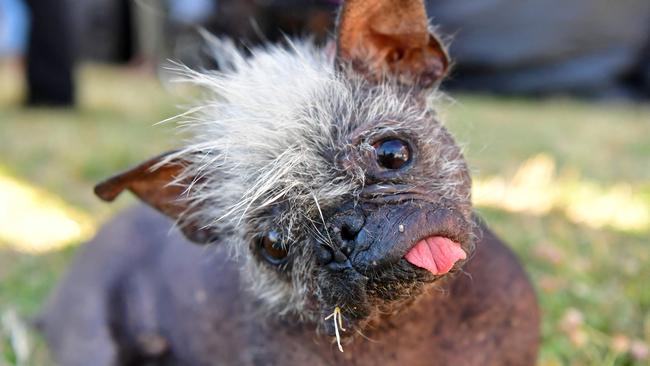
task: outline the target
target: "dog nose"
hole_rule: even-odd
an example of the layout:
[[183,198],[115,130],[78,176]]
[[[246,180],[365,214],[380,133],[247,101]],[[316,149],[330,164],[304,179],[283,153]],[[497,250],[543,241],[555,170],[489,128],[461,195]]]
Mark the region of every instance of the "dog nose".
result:
[[357,245],[357,241],[365,223],[365,218],[363,214],[356,210],[352,210],[335,215],[328,225],[328,233],[327,242],[319,244],[317,251],[318,262],[329,267],[333,270],[337,270],[350,266],[349,257],[354,251]]
[[351,215],[346,215],[339,218],[332,228],[332,231],[334,235],[334,240],[338,241],[339,248],[343,254],[347,257],[354,251],[357,238],[365,223],[365,218],[361,215],[355,213]]

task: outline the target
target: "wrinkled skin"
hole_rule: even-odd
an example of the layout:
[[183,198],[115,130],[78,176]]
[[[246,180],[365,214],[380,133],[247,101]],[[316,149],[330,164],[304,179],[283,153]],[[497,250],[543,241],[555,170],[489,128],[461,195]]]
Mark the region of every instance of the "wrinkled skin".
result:
[[[294,288],[307,287],[308,293],[305,307],[296,314],[317,323],[318,330],[330,336],[335,336],[334,322],[326,320],[337,306],[342,310],[343,325],[350,330],[341,335],[345,338],[358,335],[368,326],[381,326],[380,316],[398,312],[441,277],[408,263],[403,257],[418,241],[431,236],[443,236],[458,242],[469,257],[474,249],[473,225],[469,189],[471,184],[468,171],[460,151],[446,131],[431,114],[426,114],[424,119],[395,122],[367,123],[355,127],[349,136],[340,136],[342,147],[327,164],[345,172],[345,164],[353,165],[352,170],[364,169],[365,175],[364,187],[360,191],[331,200],[321,200],[317,210],[310,201],[312,217],[301,217],[309,206],[294,203],[290,198],[267,213],[253,219],[246,230],[251,235],[293,226],[293,232],[285,232],[280,236],[294,238],[282,243],[287,246],[289,254],[286,262],[279,266],[270,265],[260,258],[258,265],[269,271],[263,275],[277,277],[276,282],[286,281]],[[389,170],[378,165],[376,152],[367,147],[391,137],[409,143],[411,155],[409,163],[398,170]],[[249,237],[252,254],[258,253],[255,237]],[[462,260],[452,268],[453,273],[463,266]]]
[[237,263],[227,259],[223,247],[205,248],[189,243],[176,231],[170,232],[170,221],[147,207],[138,207],[119,216],[103,228],[95,239],[82,249],[70,273],[47,305],[41,325],[60,365],[98,365],[338,365],[534,365],[538,343],[539,311],[534,293],[524,273],[511,252],[485,227],[477,226],[477,250],[465,266],[463,272],[446,278],[397,315],[384,318],[380,329],[367,328],[363,334],[371,340],[360,339],[345,346],[344,353],[340,353],[330,338],[317,336],[312,325],[289,320],[259,319],[259,303],[242,289]]
[[[363,229],[352,244],[354,248],[343,263],[331,262],[324,269],[318,268],[316,282],[320,284],[321,308],[326,309],[321,316],[325,320],[335,305],[341,307],[345,321],[344,326],[359,328],[362,333],[370,322],[374,328],[382,326],[381,316],[397,312],[404,306],[411,304],[415,297],[431,286],[429,285],[440,278],[407,262],[403,257],[412,246],[422,238],[437,235],[453,238],[457,242],[462,243],[467,252],[472,253],[470,233],[472,228],[461,215],[439,203],[435,204],[416,200],[412,196],[408,202],[372,204],[361,204],[352,209],[363,224]],[[333,322],[327,320],[323,323],[329,335],[334,335]],[[356,330],[342,334],[347,336],[356,335]],[[336,213],[333,220],[335,227],[339,226]],[[395,228],[402,224],[402,232]],[[333,242],[340,242],[342,239],[335,238]],[[337,236],[342,234],[331,229]],[[348,220],[349,215],[342,215]]]

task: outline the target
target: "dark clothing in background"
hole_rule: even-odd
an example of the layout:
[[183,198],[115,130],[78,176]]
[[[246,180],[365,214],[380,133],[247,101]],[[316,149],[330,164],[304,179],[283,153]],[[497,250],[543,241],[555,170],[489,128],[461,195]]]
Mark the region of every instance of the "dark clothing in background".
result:
[[490,91],[513,94],[532,94],[567,93],[590,96],[623,96],[644,94],[650,97],[650,76],[650,57],[642,55],[650,49],[650,0],[481,0],[462,1],[454,0],[427,0],[427,7],[433,23],[440,25],[440,33],[452,36],[450,53],[457,66],[453,72],[450,85],[463,89]]
[[66,0],[27,0],[31,13],[31,27],[27,55],[27,78],[28,88],[27,105],[32,106],[73,106],[75,97],[75,91],[73,79],[73,68],[74,64],[73,49],[70,34],[67,5]]

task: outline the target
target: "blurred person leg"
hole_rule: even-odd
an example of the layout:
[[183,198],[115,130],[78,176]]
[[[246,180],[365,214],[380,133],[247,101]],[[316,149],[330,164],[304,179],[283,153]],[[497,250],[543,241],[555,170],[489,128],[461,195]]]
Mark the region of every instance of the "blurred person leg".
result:
[[27,74],[28,92],[27,105],[32,106],[46,105],[51,106],[70,106],[74,104],[75,91],[73,79],[73,72],[74,60],[68,18],[69,14],[66,0],[27,0],[32,16],[27,58]]
[[114,61],[124,64],[134,60],[136,49],[135,28],[132,3],[131,5],[132,0],[119,0],[117,7],[118,7],[118,21],[116,25],[117,30],[115,32],[119,41],[116,49]]
[[164,29],[167,16],[167,11],[164,0],[131,0],[131,13],[133,17],[132,22],[135,32],[135,56],[133,61],[138,68],[147,72],[157,72],[161,61],[165,58],[164,35]]

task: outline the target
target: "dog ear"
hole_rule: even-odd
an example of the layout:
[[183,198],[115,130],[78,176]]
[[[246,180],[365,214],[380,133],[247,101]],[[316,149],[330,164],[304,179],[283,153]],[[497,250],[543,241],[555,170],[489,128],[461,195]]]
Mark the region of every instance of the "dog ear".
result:
[[182,174],[188,163],[179,158],[170,158],[175,152],[169,152],[146,161],[122,173],[116,175],[96,185],[94,191],[96,195],[104,201],[111,202],[124,190],[129,190],[145,203],[171,218],[178,221],[180,228],[186,237],[194,242],[202,244],[208,243],[216,239],[215,235],[209,230],[202,227],[192,215],[192,207],[190,201],[183,196],[194,178],[192,177],[184,177]]
[[370,80],[376,82],[386,77],[394,79],[403,84],[423,88],[430,88],[444,77],[450,65],[447,52],[442,43],[430,30],[423,0],[346,0],[339,15],[337,45],[337,60],[343,64],[350,64],[356,71],[361,73]]

